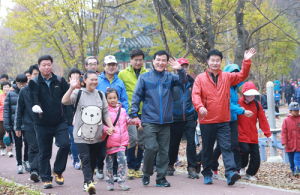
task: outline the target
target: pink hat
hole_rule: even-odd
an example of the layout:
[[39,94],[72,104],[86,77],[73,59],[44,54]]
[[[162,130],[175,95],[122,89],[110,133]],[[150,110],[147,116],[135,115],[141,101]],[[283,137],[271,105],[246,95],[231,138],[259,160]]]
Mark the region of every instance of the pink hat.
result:
[[188,64],[189,66],[189,64],[188,60],[184,58],[180,58],[179,60],[178,58],[178,61],[180,65],[184,64]]

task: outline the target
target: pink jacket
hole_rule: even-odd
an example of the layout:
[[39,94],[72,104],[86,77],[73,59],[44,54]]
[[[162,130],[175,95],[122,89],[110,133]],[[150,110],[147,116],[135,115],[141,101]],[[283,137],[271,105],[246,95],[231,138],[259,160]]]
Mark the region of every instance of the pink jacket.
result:
[[300,152],[300,115],[299,115],[296,117],[289,115],[285,118],[282,125],[281,140],[281,141],[283,145],[286,144],[285,151],[286,152],[294,152],[295,150],[298,152]]
[[[116,109],[109,105],[108,106],[109,113],[113,124],[115,120],[116,120],[119,109],[121,109],[121,113],[120,114],[119,119],[115,126],[115,131],[113,135],[110,135],[107,141],[107,146],[106,155],[116,153],[120,151],[125,151],[127,144],[128,146],[129,141],[129,137],[127,129],[127,124],[130,124],[130,119],[127,114],[125,109],[123,108],[122,108],[121,104],[117,104]],[[107,134],[106,135],[107,126],[104,126],[104,131],[103,140],[106,138]]]

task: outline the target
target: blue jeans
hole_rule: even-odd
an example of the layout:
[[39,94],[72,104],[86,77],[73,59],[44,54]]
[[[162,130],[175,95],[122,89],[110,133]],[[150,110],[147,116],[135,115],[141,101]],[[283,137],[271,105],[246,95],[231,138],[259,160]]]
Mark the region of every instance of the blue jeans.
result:
[[79,161],[78,154],[79,154],[78,150],[77,145],[74,141],[73,132],[73,126],[68,126],[68,129],[71,141],[71,145],[70,147],[73,159],[73,167],[77,161],[78,163]]
[[135,147],[129,148],[127,150],[127,163],[128,169],[134,169],[136,171],[140,169],[142,160],[143,158],[143,153],[144,149],[143,151],[140,147],[138,147],[137,158],[135,155],[136,147],[138,146],[133,146]]
[[290,164],[290,168],[294,173],[294,171],[298,171],[299,173],[300,169],[300,152],[298,152],[294,151],[296,152],[291,152],[287,153],[288,155],[289,160]]

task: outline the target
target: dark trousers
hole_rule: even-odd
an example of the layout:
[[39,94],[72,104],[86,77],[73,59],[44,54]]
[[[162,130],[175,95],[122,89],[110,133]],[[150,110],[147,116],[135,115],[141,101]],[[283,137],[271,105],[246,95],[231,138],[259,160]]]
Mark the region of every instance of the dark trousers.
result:
[[[134,125],[129,125],[128,129],[129,139],[129,144],[127,147],[127,165],[128,169],[133,169],[136,171],[140,169],[142,160],[143,159],[145,136],[143,130],[137,130],[136,126]],[[137,153],[136,155],[136,151],[137,149]]]
[[68,126],[66,121],[56,126],[35,125],[35,130],[36,130],[39,148],[39,168],[41,177],[43,182],[52,181],[50,160],[52,155],[53,137],[55,137],[56,143],[59,148],[56,157],[53,170],[56,174],[61,175],[65,170],[69,151],[70,147],[69,141]]
[[[244,168],[249,164],[248,168],[246,172],[249,175],[254,176],[257,172],[259,170],[260,164],[260,157],[259,148],[258,144],[252,144],[241,142],[239,142],[240,151],[241,157],[241,168]],[[249,161],[249,154],[250,156],[250,164]]]
[[34,129],[30,129],[30,130],[23,131],[23,134],[26,140],[27,140],[28,146],[28,155],[30,166],[30,174],[33,170],[34,171],[38,173],[39,173],[39,167],[38,162],[39,152],[37,139],[35,130]]
[[288,105],[291,103],[292,94],[291,96],[291,94],[287,94],[286,97],[286,101]]
[[275,100],[275,105],[279,107],[280,105],[279,101],[281,100]]
[[[133,146],[135,147],[127,148],[127,165],[128,169],[134,169],[136,171],[140,169],[142,160],[143,158],[143,152],[145,151],[138,146]],[[136,153],[136,149],[138,150],[137,152],[137,156],[135,155]],[[136,148],[137,147],[139,148]]]
[[196,125],[195,121],[188,121],[184,122],[175,122],[170,125],[170,135],[169,156],[169,165],[174,165],[177,160],[180,142],[183,134],[184,132],[187,140],[187,146],[186,151],[187,157],[188,167],[191,167],[196,168],[197,164],[196,159],[196,152],[195,135]]
[[168,167],[169,161],[168,154],[170,138],[170,124],[161,124],[143,123],[143,128],[145,136],[144,162],[143,171],[143,172],[146,177],[150,177],[153,173],[153,164],[156,154],[157,156],[156,164],[157,170],[157,181],[166,177],[166,172]]
[[97,154],[99,146],[99,143],[93,144],[77,143],[77,146],[82,165],[82,169],[84,177],[84,183],[88,183],[90,181],[94,181],[93,178],[94,169],[96,168]]
[[226,178],[231,173],[236,171],[236,166],[234,160],[234,156],[231,150],[231,132],[229,124],[229,121],[224,123],[202,124],[200,125],[202,140],[202,161],[203,169],[201,173],[206,177],[211,177],[212,175],[211,168],[213,160],[213,149],[216,138],[220,145],[221,151],[223,155],[222,155],[225,168],[225,174]]
[[[97,154],[98,153],[97,157],[96,166],[97,168],[103,170],[104,166],[104,161],[106,157],[106,141],[103,141],[98,144],[98,150]],[[113,174],[116,175],[117,175],[118,165],[117,158],[115,155],[113,165]]]
[[[239,148],[238,135],[238,125],[237,121],[232,121],[234,122],[230,122],[231,136],[231,151],[232,151],[234,155],[234,159],[236,166],[236,170],[240,170],[241,166],[241,160]],[[219,142],[217,142],[217,145],[213,153],[213,157],[212,168],[213,171],[218,171],[218,167],[219,165],[218,160],[220,155],[222,154]]]
[[22,156],[23,140],[24,142],[24,154],[23,159],[24,161],[28,161],[28,144],[26,140],[27,139],[23,139],[23,133],[22,131],[22,135],[19,137],[16,136],[15,131],[11,131],[10,136],[11,142],[15,144],[15,150],[16,156],[17,166],[22,165]]

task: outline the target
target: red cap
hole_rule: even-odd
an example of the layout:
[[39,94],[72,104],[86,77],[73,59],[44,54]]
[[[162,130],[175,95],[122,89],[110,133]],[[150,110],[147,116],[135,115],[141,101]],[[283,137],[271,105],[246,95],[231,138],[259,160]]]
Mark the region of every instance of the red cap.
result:
[[178,61],[180,65],[184,64],[188,64],[189,66],[189,64],[188,60],[184,58],[180,58],[179,60],[178,58]]

